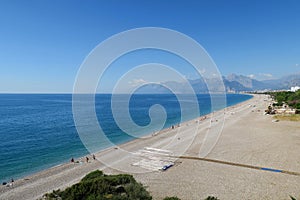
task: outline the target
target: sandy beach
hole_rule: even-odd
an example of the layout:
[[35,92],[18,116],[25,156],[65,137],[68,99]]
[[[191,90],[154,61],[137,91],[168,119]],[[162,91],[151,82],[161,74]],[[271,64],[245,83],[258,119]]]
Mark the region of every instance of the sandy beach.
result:
[[[184,200],[203,199],[210,195],[217,197],[222,200],[237,199],[275,199],[288,200],[290,195],[300,199],[300,123],[288,121],[274,122],[272,116],[264,115],[264,111],[270,103],[270,99],[263,95],[255,95],[252,99],[209,115],[205,119],[201,117],[182,124],[178,127],[166,129],[158,133],[153,133],[146,137],[135,140],[117,147],[113,147],[95,154],[97,159],[93,160],[89,154],[90,160],[87,164],[84,159],[79,163],[67,163],[15,181],[13,187],[0,186],[0,200],[35,199],[40,198],[44,194],[53,190],[66,188],[79,181],[89,172],[98,169],[108,174],[130,173],[140,182],[147,187],[153,198],[159,200],[167,196],[176,196]],[[204,139],[208,137],[207,133],[214,135],[214,131],[222,131],[218,141],[203,159],[198,159]],[[162,165],[175,164],[166,171],[158,170]],[[269,168],[284,171],[270,171]]]

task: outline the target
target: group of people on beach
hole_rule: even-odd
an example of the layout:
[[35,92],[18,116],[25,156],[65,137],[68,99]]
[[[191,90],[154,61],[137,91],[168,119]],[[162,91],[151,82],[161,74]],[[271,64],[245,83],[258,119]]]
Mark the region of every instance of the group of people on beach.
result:
[[[14,183],[14,179],[12,177],[11,180],[9,183],[5,182],[2,183],[2,185],[4,185],[8,187],[13,187]],[[80,163],[77,161],[75,161],[73,157],[72,157],[70,161],[72,163]],[[89,163],[90,158],[87,156],[85,157],[86,163]],[[92,155],[92,159],[95,160],[96,160],[96,157],[93,153]]]
[[205,117],[202,117],[198,120],[203,121],[207,119],[207,116],[203,116]]
[[171,128],[171,129],[175,129],[176,127],[180,127],[180,123],[176,125],[172,125]]
[[14,179],[12,177],[10,183],[4,182],[3,181],[2,185],[6,185],[8,187],[13,187],[14,181]]
[[[85,158],[86,163],[89,163],[90,158],[87,156]],[[72,157],[70,161],[71,163],[75,163],[75,161],[73,157]],[[96,160],[96,157],[93,153],[92,156],[93,160]],[[77,160],[77,162],[78,162],[78,161]]]

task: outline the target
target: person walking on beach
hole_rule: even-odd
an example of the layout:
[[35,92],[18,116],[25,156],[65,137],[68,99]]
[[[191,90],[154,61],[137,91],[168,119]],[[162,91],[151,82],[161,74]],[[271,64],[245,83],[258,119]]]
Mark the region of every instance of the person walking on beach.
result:
[[92,156],[94,161],[95,159],[96,161],[96,158],[94,154]]
[[86,155],[86,161],[88,164],[89,160],[89,159]]
[[74,163],[74,158],[72,157],[71,159],[71,163]]
[[13,186],[14,182],[14,180],[15,179],[11,178],[11,184],[9,185]]

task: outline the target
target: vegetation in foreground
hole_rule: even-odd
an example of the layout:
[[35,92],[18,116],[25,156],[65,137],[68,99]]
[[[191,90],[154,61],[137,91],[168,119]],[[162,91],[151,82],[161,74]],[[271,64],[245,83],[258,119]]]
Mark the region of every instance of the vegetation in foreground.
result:
[[[63,191],[59,190],[56,190],[51,193],[48,193],[43,196],[43,199],[50,200],[113,200],[151,200],[152,198],[147,190],[130,175],[125,174],[115,175],[106,175],[101,171],[97,170],[92,172],[87,175],[78,183],[68,188]],[[180,200],[179,198],[175,197],[167,197],[163,200]],[[217,198],[209,196],[204,200],[218,200]]]
[[51,200],[57,200],[61,199],[66,200],[103,200],[107,199],[116,200],[132,200],[136,199],[143,200],[151,200],[152,198],[143,186],[139,183],[130,175],[125,174],[115,175],[104,175],[101,171],[97,170],[92,172],[87,175],[78,183],[68,188],[63,191],[57,190],[49,194],[44,194],[44,199]]
[[166,197],[162,200],[181,200],[177,197]]
[[[42,199],[51,200],[153,200],[147,190],[130,175],[125,174],[115,175],[106,175],[102,173],[102,171],[97,170],[92,172],[87,175],[78,183],[68,188],[63,191],[57,190],[50,193],[45,194]],[[176,197],[166,197],[162,200],[180,200],[180,198]],[[205,200],[220,200],[217,198],[212,196],[208,196]],[[290,196],[291,200],[296,200],[294,197]]]

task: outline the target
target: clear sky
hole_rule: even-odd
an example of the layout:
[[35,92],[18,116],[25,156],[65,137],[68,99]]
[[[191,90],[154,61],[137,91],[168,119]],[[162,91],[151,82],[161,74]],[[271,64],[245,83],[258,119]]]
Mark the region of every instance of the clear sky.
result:
[[300,31],[300,1],[250,0],[206,0],[184,1],[140,0],[134,1],[118,0],[71,0],[0,0],[0,92],[72,92],[73,84],[78,70],[81,64],[90,51],[102,41],[113,35],[126,30],[141,27],[165,27],[181,32],[193,38],[203,46],[213,59],[224,76],[233,73],[246,75],[260,79],[275,78],[300,71]]

